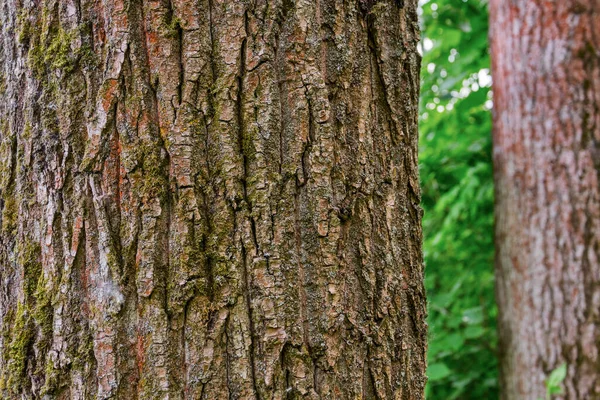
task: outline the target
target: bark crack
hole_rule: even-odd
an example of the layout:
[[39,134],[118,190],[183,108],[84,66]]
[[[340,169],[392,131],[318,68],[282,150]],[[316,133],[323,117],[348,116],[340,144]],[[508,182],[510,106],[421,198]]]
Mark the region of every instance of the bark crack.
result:
[[[242,40],[240,51],[240,65],[237,80],[237,94],[236,103],[239,151],[242,157],[242,185],[244,201],[247,208],[248,218],[250,223],[252,240],[255,247],[255,254],[259,255],[259,248],[257,239],[255,222],[252,212],[252,203],[249,198],[247,185],[249,162],[245,147],[251,144],[245,142],[250,139],[244,137],[245,133],[243,93],[244,82],[246,75],[246,61],[247,39],[249,28],[248,11],[246,10],[244,14],[244,27],[246,36]],[[242,272],[244,287],[244,293],[249,323],[249,333],[250,337],[249,354],[253,388],[257,399],[260,399],[256,378],[255,355],[255,332],[251,294],[251,279],[248,268],[248,256],[246,247],[242,238],[241,242],[242,264]]]

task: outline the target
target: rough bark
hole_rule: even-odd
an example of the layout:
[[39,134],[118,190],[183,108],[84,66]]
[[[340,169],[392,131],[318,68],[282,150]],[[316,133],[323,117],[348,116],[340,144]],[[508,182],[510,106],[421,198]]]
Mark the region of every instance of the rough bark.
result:
[[494,88],[494,152],[496,191],[497,297],[500,309],[501,387],[505,399],[536,399],[544,397],[544,381],[552,370],[564,363],[569,367],[563,395],[555,398],[576,399],[593,399],[600,398],[600,215],[600,3],[596,0],[543,1],[539,0],[516,1],[492,0],[491,5],[491,35]]
[[295,399],[423,399],[426,337],[417,158],[417,113],[419,74],[417,1],[293,0],[0,0],[0,142],[0,325],[0,388],[3,398],[112,399]]

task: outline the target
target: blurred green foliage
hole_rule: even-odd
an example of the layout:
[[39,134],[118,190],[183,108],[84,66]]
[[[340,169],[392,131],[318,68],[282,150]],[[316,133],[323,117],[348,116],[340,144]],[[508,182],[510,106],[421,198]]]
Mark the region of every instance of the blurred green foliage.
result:
[[498,399],[496,314],[493,265],[494,250],[493,237],[493,181],[491,157],[491,81],[489,69],[487,0],[421,0],[423,69],[420,120],[420,170],[423,192],[426,280],[429,302],[429,316],[430,336],[427,399]]
[[563,364],[553,370],[548,378],[545,383],[546,389],[546,400],[551,400],[553,395],[557,394],[558,395],[563,394],[563,390],[560,384],[565,380],[567,373],[567,364]]

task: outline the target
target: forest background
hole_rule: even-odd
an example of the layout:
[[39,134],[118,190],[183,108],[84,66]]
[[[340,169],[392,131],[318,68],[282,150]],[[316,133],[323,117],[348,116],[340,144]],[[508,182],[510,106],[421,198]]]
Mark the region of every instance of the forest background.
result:
[[488,5],[486,0],[420,0],[422,29],[421,51],[423,55],[422,70],[420,116],[420,171],[423,193],[426,281],[429,303],[429,322],[430,331],[427,399],[467,399],[498,398],[497,336],[496,331],[497,308],[494,297],[493,188],[491,122],[492,99],[488,39]]

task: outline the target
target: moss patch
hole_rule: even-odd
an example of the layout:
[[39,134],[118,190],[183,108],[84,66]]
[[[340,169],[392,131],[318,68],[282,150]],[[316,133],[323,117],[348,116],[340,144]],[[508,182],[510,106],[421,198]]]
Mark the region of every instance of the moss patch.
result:
[[16,313],[15,322],[11,332],[12,339],[7,347],[8,362],[7,366],[6,387],[12,393],[17,394],[21,392],[24,385],[24,380],[29,350],[32,344],[34,336],[32,323],[26,305],[19,303]]
[[35,298],[35,294],[42,271],[42,267],[40,259],[41,253],[41,249],[40,244],[34,241],[23,243],[19,242],[17,252],[18,250],[18,261],[21,266],[22,264],[23,272],[24,292],[25,300],[28,305],[33,304]]
[[[82,33],[84,26],[68,31],[61,26],[56,26],[52,25],[41,29],[41,33],[28,33],[27,39],[30,44],[28,55],[28,63],[33,72],[35,77],[39,80],[47,87],[56,89],[55,85],[51,84],[55,75],[50,73],[52,71],[61,71],[63,77],[75,71],[80,64],[87,66],[94,64],[96,57],[91,47],[87,44],[77,45],[80,41]],[[42,22],[42,26],[47,25]]]
[[17,221],[18,211],[17,202],[12,192],[8,193],[4,199],[4,207],[2,211],[2,233],[9,237],[13,237],[16,233],[17,227]]

